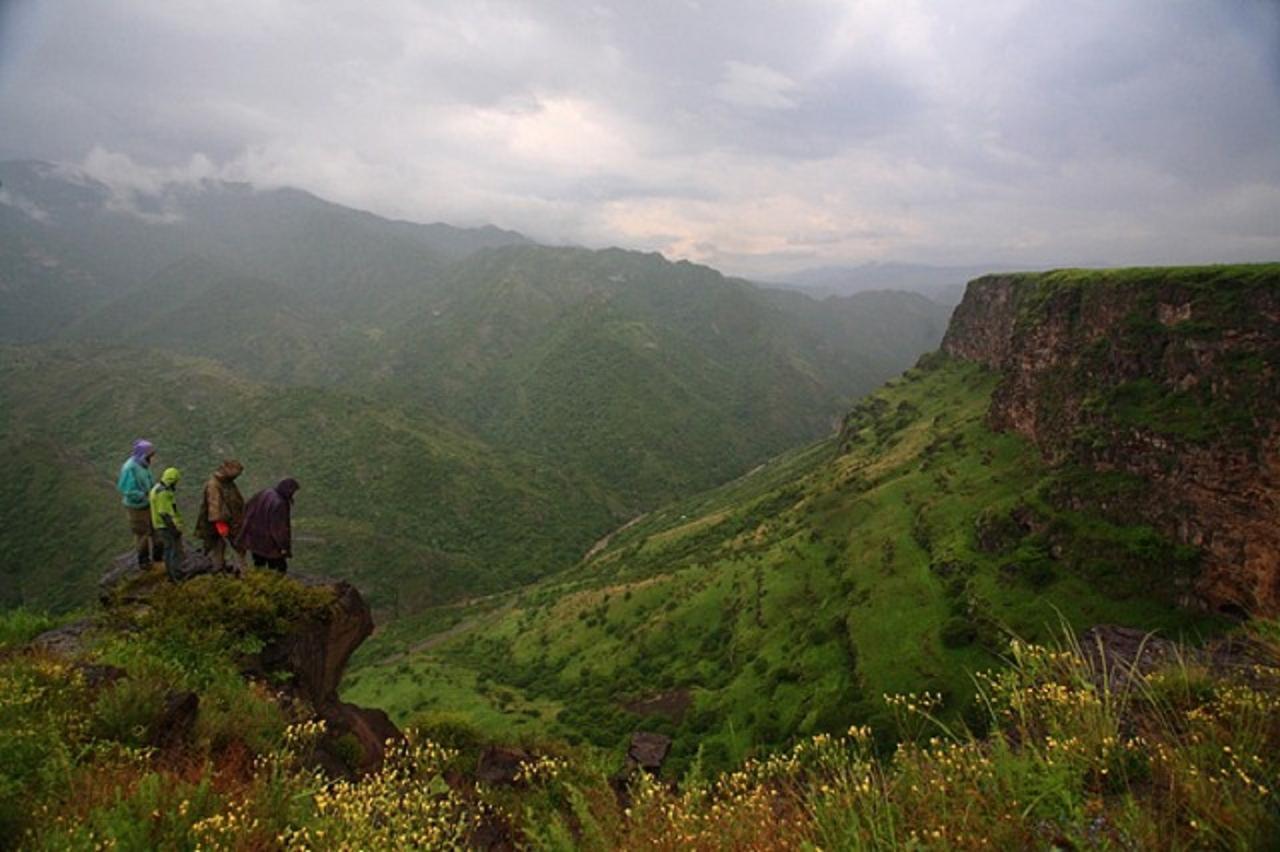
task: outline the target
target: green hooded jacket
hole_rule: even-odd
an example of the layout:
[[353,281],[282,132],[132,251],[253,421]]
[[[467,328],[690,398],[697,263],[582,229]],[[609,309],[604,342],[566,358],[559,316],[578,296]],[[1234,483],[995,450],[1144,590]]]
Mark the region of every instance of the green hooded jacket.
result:
[[180,471],[176,468],[168,468],[163,473],[160,482],[151,489],[149,497],[152,524],[157,530],[171,526],[165,519],[167,515],[172,521],[172,527],[181,533],[183,522],[176,504],[175,488],[181,476]]

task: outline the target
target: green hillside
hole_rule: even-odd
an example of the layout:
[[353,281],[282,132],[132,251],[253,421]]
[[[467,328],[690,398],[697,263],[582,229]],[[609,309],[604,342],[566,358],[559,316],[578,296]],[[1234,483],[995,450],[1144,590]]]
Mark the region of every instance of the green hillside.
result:
[[612,520],[601,495],[571,474],[508,451],[500,453],[445,423],[357,395],[324,389],[270,387],[244,380],[212,362],[131,349],[10,347],[0,349],[0,429],[8,470],[0,495],[0,556],[7,566],[6,604],[75,607],[92,598],[92,585],[107,560],[130,546],[113,482],[133,436],[146,435],[159,447],[159,464],[180,466],[186,475],[178,503],[194,524],[200,486],[223,457],[239,457],[247,467],[240,484],[246,496],[291,474],[303,483],[295,514],[297,569],[355,580],[388,613],[527,582],[574,560]]
[[[853,409],[842,437],[790,454],[708,495],[671,505],[618,533],[603,551],[571,573],[517,594],[434,615],[436,628],[452,629],[415,654],[407,625],[374,638],[344,692],[354,700],[385,706],[401,721],[423,713],[460,713],[491,731],[542,731],[611,748],[637,726],[675,733],[677,762],[690,760],[699,748],[710,765],[727,765],[756,750],[779,748],[793,737],[870,721],[887,730],[883,692],[936,692],[948,718],[970,713],[971,671],[995,664],[1010,635],[1044,638],[1065,621],[1074,625],[1113,622],[1197,636],[1215,625],[1176,606],[1174,597],[1194,569],[1195,556],[1142,526],[1124,527],[1064,507],[1061,493],[1121,492],[1127,483],[1044,466],[1033,446],[1017,436],[992,433],[983,423],[997,375],[971,364],[933,356]],[[656,698],[668,716],[643,718],[644,700]]]
[[464,422],[495,444],[533,452],[588,474],[615,490],[628,514],[721,482],[770,456],[826,434],[853,398],[872,390],[940,341],[946,310],[913,293],[868,294],[865,298],[819,302],[803,296],[761,290],[705,267],[634,252],[522,247],[483,252],[456,266],[422,311],[388,338],[397,359],[390,381]]

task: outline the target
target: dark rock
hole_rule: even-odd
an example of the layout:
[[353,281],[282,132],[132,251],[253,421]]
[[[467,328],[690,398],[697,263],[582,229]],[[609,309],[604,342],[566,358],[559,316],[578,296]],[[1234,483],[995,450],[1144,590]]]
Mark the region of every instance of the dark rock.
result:
[[83,650],[86,638],[95,626],[93,619],[82,619],[70,624],[41,633],[30,641],[29,647],[35,650],[63,657],[74,657]]
[[185,581],[197,576],[218,573],[230,573],[235,569],[226,566],[221,572],[209,556],[200,551],[188,546],[185,550],[177,571],[178,581]]
[[128,677],[128,673],[123,669],[112,665],[100,664],[78,663],[73,667],[82,677],[86,686],[94,692],[113,685],[119,681]]
[[99,580],[99,598],[103,604],[109,604],[117,601],[127,587],[131,586],[146,575],[152,573],[149,568],[145,570],[138,564],[136,553],[130,552],[114,559],[108,569]]
[[[249,676],[267,678],[271,672],[285,671],[292,676],[280,699],[283,703],[295,706],[301,703],[309,706],[317,717],[325,720],[327,732],[317,751],[317,760],[323,770],[334,775],[360,774],[377,768],[384,760],[387,740],[403,740],[403,735],[383,711],[341,702],[336,692],[351,654],[373,632],[373,619],[370,610],[357,589],[347,582],[292,574],[292,579],[310,587],[327,587],[333,593],[333,602],[324,612],[301,619],[284,635],[269,643],[250,667]],[[355,740],[360,752],[353,765],[348,765],[348,755],[339,742],[349,737]]]
[[638,768],[654,774],[658,772],[665,761],[672,744],[671,738],[664,735],[650,732],[638,732],[633,734],[627,755],[628,768]]
[[1112,625],[1099,625],[1089,629],[1079,637],[1080,650],[1093,669],[1096,678],[1113,686],[1126,683],[1135,675],[1147,674],[1174,661],[1177,653],[1177,645],[1172,641],[1155,636],[1147,631]]
[[158,748],[170,748],[179,746],[187,740],[194,726],[199,708],[199,698],[196,693],[187,691],[174,691],[166,694],[164,710],[152,727],[150,739],[152,745]]
[[347,582],[295,576],[296,580],[310,586],[330,586],[334,595],[334,602],[323,615],[312,616],[295,624],[289,632],[267,645],[259,655],[259,664],[265,672],[284,670],[293,674],[292,688],[318,711],[337,702],[337,688],[351,654],[373,632],[373,620],[370,610],[357,590]]
[[[138,565],[135,553],[128,553],[117,557],[99,580],[99,599],[105,605],[115,605],[148,602],[158,589],[170,582],[165,570],[157,565],[149,566],[145,569]],[[179,581],[185,581],[201,575],[218,573],[210,557],[187,544],[177,571]]]
[[492,784],[512,786],[517,783],[517,776],[521,767],[533,759],[532,755],[523,750],[490,745],[481,755],[477,765],[475,776],[477,780]]
[[402,742],[405,738],[383,710],[372,708],[364,708],[346,702],[336,702],[323,708],[321,714],[326,723],[326,735],[320,746],[321,751],[334,751],[332,744],[343,737],[351,737],[359,745],[360,753],[354,765],[348,768],[358,775],[379,767],[385,758],[388,741]]

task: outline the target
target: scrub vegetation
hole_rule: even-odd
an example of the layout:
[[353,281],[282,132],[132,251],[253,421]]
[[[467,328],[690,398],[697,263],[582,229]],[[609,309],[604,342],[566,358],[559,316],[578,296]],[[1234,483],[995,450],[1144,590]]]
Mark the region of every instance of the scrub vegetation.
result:
[[[1106,849],[1260,848],[1280,830],[1280,630],[1274,622],[1253,622],[1238,639],[1252,647],[1252,664],[1225,673],[1204,668],[1190,650],[1149,671],[1102,665],[1066,631],[1049,644],[1007,643],[1001,668],[975,676],[976,712],[964,722],[943,719],[945,697],[930,692],[876,695],[888,728],[883,732],[860,725],[799,738],[790,746],[717,774],[699,754],[684,770],[677,788],[642,774],[631,777],[620,800],[609,761],[593,749],[527,737],[525,756],[510,781],[490,784],[472,777],[484,740],[464,725],[410,731],[407,742],[393,746],[381,768],[352,781],[316,772],[311,756],[324,724],[299,720],[235,672],[240,655],[297,618],[324,611],[324,596],[265,571],[241,581],[204,578],[164,592],[145,619],[99,626],[99,635],[75,660],[29,651],[7,641],[0,651],[0,834],[8,847],[27,849],[451,849],[504,840],[521,848],[541,849],[1080,848]],[[156,709],[174,685],[196,690],[202,710],[192,734],[158,747]],[[29,619],[7,614],[1,636],[26,634]],[[114,680],[101,680],[107,663],[120,667]]]
[[[401,722],[458,709],[486,734],[525,731],[618,751],[631,731],[641,727],[675,736],[670,772],[677,777],[697,760],[707,770],[729,769],[745,758],[786,748],[801,738],[867,724],[886,737],[893,727],[882,693],[931,693],[941,697],[936,716],[955,722],[980,712],[970,673],[997,664],[1011,637],[1044,641],[1061,624],[1123,623],[1197,641],[1220,631],[1223,623],[1177,606],[1196,571],[1196,554],[1142,525],[1127,525],[1077,507],[1121,495],[1139,499],[1143,483],[1120,476],[1100,478],[1074,467],[1047,468],[1031,445],[1016,435],[993,433],[983,421],[997,376],[969,363],[931,355],[918,366],[853,408],[839,437],[781,457],[710,494],[672,504],[615,534],[607,547],[574,570],[529,588],[450,611],[449,630],[425,644],[394,631],[374,639],[347,679],[344,695],[363,703],[385,707]],[[655,701],[662,713],[647,715],[646,701]]]

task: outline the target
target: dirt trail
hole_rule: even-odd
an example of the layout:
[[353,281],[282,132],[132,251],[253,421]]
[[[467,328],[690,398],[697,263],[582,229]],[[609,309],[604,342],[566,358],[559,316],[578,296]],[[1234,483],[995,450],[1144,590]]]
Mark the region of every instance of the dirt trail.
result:
[[590,560],[596,555],[607,547],[613,537],[631,527],[647,517],[648,513],[643,513],[633,518],[622,526],[612,531],[599,540],[586,552],[581,561],[586,562]]

